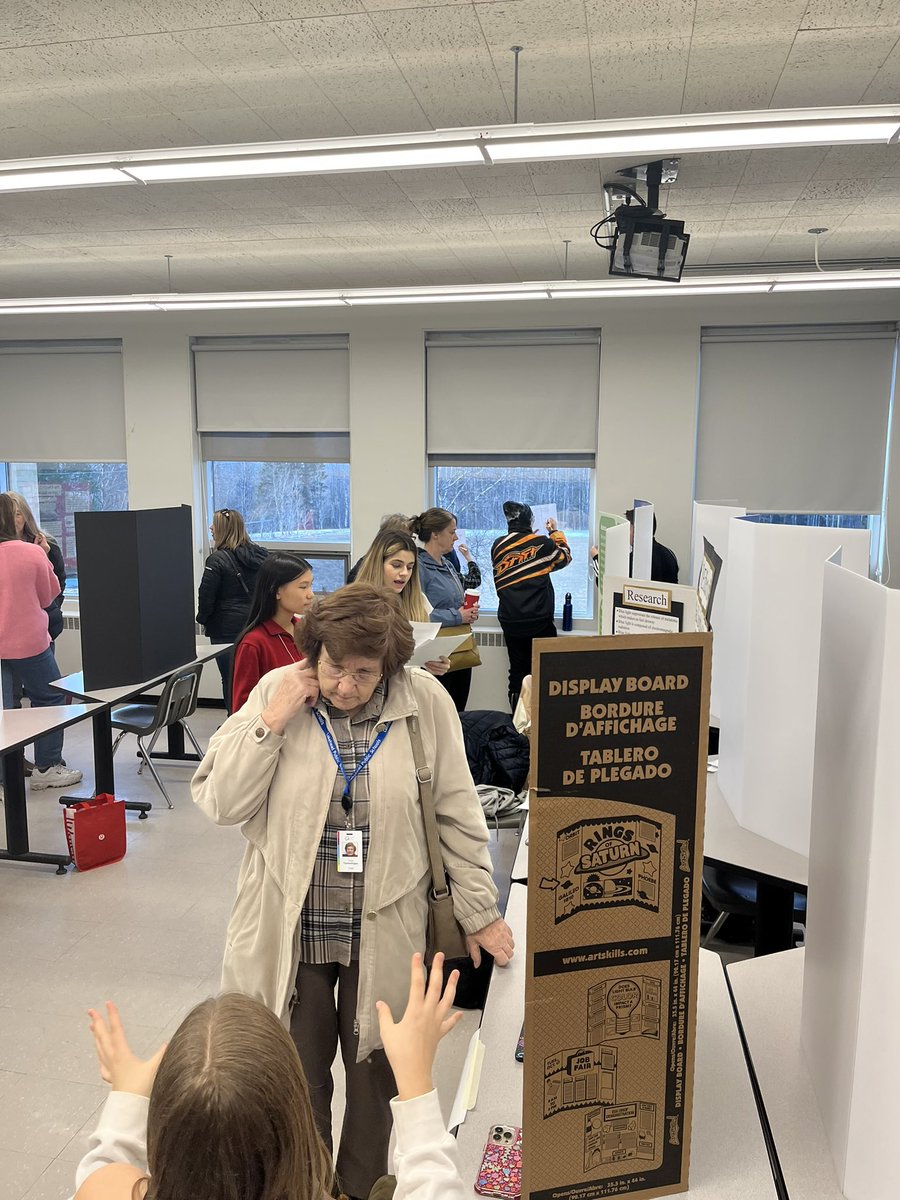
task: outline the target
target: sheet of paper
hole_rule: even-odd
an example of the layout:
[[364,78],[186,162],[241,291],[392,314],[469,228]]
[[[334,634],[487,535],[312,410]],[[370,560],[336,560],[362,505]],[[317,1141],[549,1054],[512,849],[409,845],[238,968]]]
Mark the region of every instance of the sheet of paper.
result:
[[479,1030],[475,1030],[471,1038],[459,1083],[446,1128],[451,1131],[465,1121],[468,1112],[476,1103],[485,1048],[480,1039]]
[[407,665],[421,667],[427,662],[434,661],[443,656],[448,656],[468,640],[471,634],[467,633],[451,637],[437,637],[436,632],[440,627],[433,623],[432,628],[435,632],[435,636],[416,645],[412,656]]
[[546,536],[548,533],[546,526],[546,521],[551,518],[558,525],[558,513],[556,504],[544,504],[542,505],[532,505],[533,519],[532,525],[533,531]]
[[435,623],[430,621],[422,622],[411,621],[410,623],[413,633],[415,646],[417,647],[434,638],[438,627]]

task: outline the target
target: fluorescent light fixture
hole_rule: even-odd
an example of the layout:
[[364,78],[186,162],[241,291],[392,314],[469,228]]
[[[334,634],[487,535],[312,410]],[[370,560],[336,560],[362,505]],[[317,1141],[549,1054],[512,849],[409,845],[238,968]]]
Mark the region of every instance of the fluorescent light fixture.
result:
[[45,170],[31,170],[7,172],[3,169],[4,164],[0,163],[0,192],[6,193],[35,190],[101,186],[130,182],[122,172],[112,167],[69,168]]
[[351,292],[344,292],[345,302],[351,306],[370,305],[419,304],[426,303],[433,304],[463,302],[493,302],[550,299],[547,287],[531,290],[480,292],[481,291],[443,293],[436,291],[426,291],[416,294],[391,293],[387,291],[377,295],[355,295]]
[[900,287],[900,276],[888,276],[871,279],[858,276],[851,277],[842,273],[823,273],[818,275],[795,280],[788,278],[779,279],[773,283],[772,290],[776,292],[795,292],[837,290],[863,290]]
[[484,156],[475,144],[454,146],[433,146],[372,150],[361,150],[333,153],[268,157],[252,157],[157,164],[132,163],[127,165],[128,173],[145,183],[281,176],[406,169],[416,167],[474,165],[484,165]]
[[0,161],[0,191],[213,180],[437,167],[573,159],[609,156],[634,157],[729,150],[896,142],[900,133],[900,105],[877,105],[673,115],[605,121],[490,126],[434,130],[389,135],[175,148]]
[[706,276],[683,280],[680,284],[643,282],[622,279],[531,281],[518,284],[486,284],[387,289],[356,288],[313,291],[224,293],[171,293],[140,295],[25,298],[0,299],[0,316],[69,314],[200,311],[309,308],[349,306],[491,302],[604,300],[609,301],[729,295],[737,296],[762,293],[878,290],[900,288],[900,270],[877,270],[848,272],[811,272],[783,275]]
[[504,163],[634,155],[663,156],[699,152],[800,147],[842,144],[888,143],[896,137],[900,124],[897,119],[828,122],[799,121],[795,124],[766,123],[764,119],[758,124],[729,125],[704,129],[699,127],[662,129],[646,132],[612,132],[586,131],[575,136],[547,137],[529,136],[507,141],[490,140],[486,142],[486,152],[493,163]]
[[579,289],[563,290],[551,285],[551,295],[554,300],[579,299],[600,299],[651,298],[675,296],[688,297],[693,296],[750,294],[767,292],[772,289],[772,282],[753,282],[741,280],[726,284],[708,284],[693,286],[689,283],[675,284],[663,284],[656,286],[639,284],[622,286],[596,287],[596,286]]
[[219,300],[214,297],[204,300],[193,300],[188,297],[174,301],[159,301],[148,308],[170,312],[183,311],[205,311],[263,309],[284,309],[314,307],[345,307],[346,303],[342,298],[336,298],[264,300],[260,301],[248,298],[243,300]]

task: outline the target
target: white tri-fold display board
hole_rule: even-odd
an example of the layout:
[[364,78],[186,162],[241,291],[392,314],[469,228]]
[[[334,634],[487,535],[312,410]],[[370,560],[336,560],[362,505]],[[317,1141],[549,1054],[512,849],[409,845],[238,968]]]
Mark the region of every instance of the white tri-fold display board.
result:
[[719,788],[739,823],[745,828],[801,854],[808,855],[824,564],[840,547],[844,568],[866,577],[869,559],[869,531],[770,524],[746,516],[729,521],[728,582],[724,613],[718,609],[714,650],[720,710]]
[[900,594],[833,563],[825,565],[810,856],[808,922],[801,1039],[843,1193],[850,1200],[895,1200],[900,1194],[900,1158],[889,1148],[900,1125],[900,1091],[895,1084],[900,1070],[900,961],[896,948],[897,877],[900,860],[900,736]]

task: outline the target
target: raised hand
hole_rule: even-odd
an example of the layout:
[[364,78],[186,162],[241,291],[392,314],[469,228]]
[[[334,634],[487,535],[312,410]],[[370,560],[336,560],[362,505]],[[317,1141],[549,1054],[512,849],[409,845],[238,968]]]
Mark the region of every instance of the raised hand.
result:
[[266,725],[275,733],[282,734],[290,721],[305,706],[312,706],[319,697],[319,684],[315,667],[306,660],[286,668],[278,689],[261,716]]
[[136,1057],[129,1046],[118,1010],[113,1002],[107,1001],[106,1006],[107,1014],[106,1018],[95,1010],[89,1008],[90,1028],[93,1035],[103,1080],[111,1085],[113,1090],[149,1097],[158,1067],[166,1048],[166,1044],[162,1045],[150,1060],[145,1061]]
[[497,967],[506,967],[514,954],[514,941],[511,930],[505,921],[501,918],[473,934],[466,936],[467,949],[475,967],[481,966],[481,948],[493,955]]
[[435,955],[426,989],[422,954],[412,955],[409,999],[401,1022],[395,1023],[388,1005],[380,1000],[376,1004],[382,1042],[394,1074],[400,1100],[409,1100],[433,1090],[432,1068],[437,1046],[441,1040],[462,1018],[462,1012],[451,1013],[459,972],[452,971],[444,988],[443,981],[444,954]]
[[545,523],[546,528],[549,533],[556,531],[558,527],[556,522],[552,518],[548,518]]
[[460,555],[468,562],[472,562],[472,556],[466,544],[464,543],[458,543],[455,548]]

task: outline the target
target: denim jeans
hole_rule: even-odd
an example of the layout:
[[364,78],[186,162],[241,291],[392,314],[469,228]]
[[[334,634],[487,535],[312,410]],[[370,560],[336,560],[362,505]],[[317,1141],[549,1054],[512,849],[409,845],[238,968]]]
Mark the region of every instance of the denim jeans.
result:
[[[14,679],[17,675],[33,707],[61,706],[67,702],[64,693],[48,686],[50,682],[61,677],[51,645],[43,653],[24,659],[6,659],[0,665],[0,675],[2,679],[3,708],[13,708],[15,704]],[[64,731],[60,729],[35,740],[35,766],[43,771],[61,761],[64,737]]]

